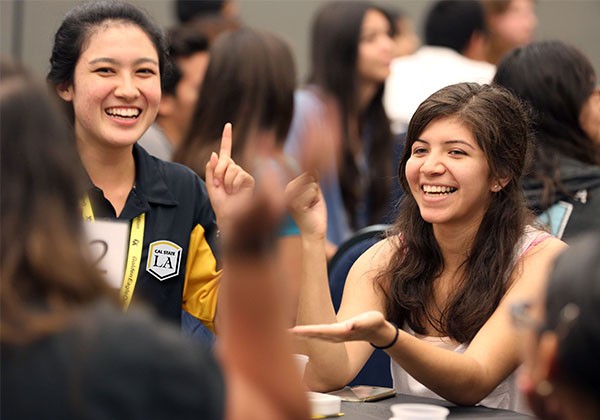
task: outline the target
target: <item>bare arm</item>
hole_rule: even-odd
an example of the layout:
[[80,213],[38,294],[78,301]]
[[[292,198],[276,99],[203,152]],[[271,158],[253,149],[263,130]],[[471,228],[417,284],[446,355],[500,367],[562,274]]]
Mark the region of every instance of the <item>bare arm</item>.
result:
[[520,260],[511,280],[512,285],[490,318],[477,333],[464,354],[457,353],[429,346],[425,343],[407,334],[401,334],[398,344],[388,353],[416,379],[432,390],[450,401],[460,404],[476,404],[486,396],[517,368],[521,361],[519,350],[518,335],[511,323],[508,309],[513,302],[524,300],[542,299],[545,284],[553,259],[566,246],[560,240],[550,239],[538,245]]
[[[337,319],[330,296],[327,272],[326,244],[325,239],[327,217],[324,203],[316,178],[309,174],[303,174],[290,183],[286,189],[286,198],[291,211],[302,233],[302,282],[299,296],[297,325],[335,323]],[[372,348],[367,343],[334,343],[310,339],[301,342],[299,352],[306,354],[310,357],[305,376],[305,381],[312,390],[327,391],[343,387],[357,374],[372,352]],[[354,314],[374,308],[379,309],[378,298],[370,287],[360,298],[361,305],[356,307]]]
[[[520,364],[518,336],[510,324],[508,308],[514,301],[538,299],[542,296],[548,271],[554,258],[565,246],[560,240],[549,239],[536,247],[521,259],[512,279],[512,286],[505,296],[496,310],[473,339],[465,353],[461,354],[432,346],[402,331],[395,345],[386,352],[412,376],[430,389],[453,403],[469,405],[477,403],[487,395]],[[370,265],[368,258],[369,251],[354,266],[348,280],[338,317],[340,324],[310,327],[301,327],[295,331],[302,334],[335,342],[351,340],[346,344],[350,352],[350,343],[369,341],[379,345],[389,343],[395,335],[395,327],[384,319],[380,312],[371,312],[356,314],[356,308],[365,305],[357,302],[358,295],[349,289],[360,285],[361,280],[355,276],[357,272],[368,273],[370,269],[360,266],[364,264]],[[347,290],[351,295],[346,296]]]
[[217,349],[217,353],[224,370],[227,387],[227,419],[306,419],[309,415],[304,387],[292,357],[292,349],[290,337],[284,332],[287,325],[286,318],[285,303],[281,298],[282,286],[271,254],[254,255],[252,251],[246,256],[238,249],[232,254],[225,254],[224,260],[226,264],[221,292],[220,332]]
[[219,295],[219,339],[217,347],[217,355],[223,368],[227,388],[226,413],[228,419],[308,419],[309,411],[305,390],[293,358],[291,341],[286,332],[285,301],[281,298],[282,288],[275,259],[276,232],[279,226],[284,207],[281,188],[275,172],[265,171],[259,190],[254,196],[254,180],[228,157],[231,149],[231,129],[225,128],[220,157],[213,156],[207,166],[207,183],[217,217],[226,228],[223,240],[223,278]]
[[284,297],[287,301],[286,308],[286,314],[287,326],[291,327],[295,325],[298,305],[298,299],[301,281],[302,260],[301,256],[302,252],[302,243],[299,235],[289,235],[291,236],[280,237],[277,242],[277,256],[279,268],[279,276],[280,280],[283,284]]

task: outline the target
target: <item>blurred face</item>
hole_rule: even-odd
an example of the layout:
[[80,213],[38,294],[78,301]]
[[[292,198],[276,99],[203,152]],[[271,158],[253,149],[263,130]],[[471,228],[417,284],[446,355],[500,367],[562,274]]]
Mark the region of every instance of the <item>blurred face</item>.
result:
[[181,70],[182,76],[176,89],[176,107],[175,111],[172,115],[173,119],[180,131],[180,139],[186,132],[189,127],[199,94],[199,90],[205,75],[209,59],[209,53],[205,51],[195,53],[188,57],[180,58],[177,63]]
[[101,26],[90,37],[76,64],[73,84],[59,88],[58,93],[64,100],[72,102],[75,116],[75,132],[78,142],[84,146],[91,143],[105,147],[131,147],[142,135],[155,119],[157,113],[161,95],[158,55],[153,43],[143,31],[135,25],[119,23],[110,23],[106,26]]
[[363,81],[379,83],[383,83],[389,74],[390,70],[389,68],[392,57],[393,42],[390,36],[391,29],[388,19],[380,12],[372,9],[367,11],[363,19],[358,51],[358,75]]
[[590,139],[600,146],[600,87],[597,87],[583,105],[580,113],[579,120],[581,127]]
[[419,207],[421,215],[425,221],[432,224],[463,227],[468,226],[478,226],[487,210],[493,194],[499,190],[499,183],[490,180],[490,171],[486,156],[478,144],[470,129],[453,117],[432,121],[411,146],[411,155],[406,164],[405,173],[411,192]]
[[413,54],[419,46],[420,42],[411,20],[405,17],[402,17],[397,20],[397,30],[394,39],[393,57],[398,57]]
[[504,13],[494,16],[490,22],[491,30],[501,38],[507,46],[514,47],[520,46],[528,43],[533,40],[534,32],[537,25],[537,17],[536,19],[534,4],[532,0],[512,0]]
[[579,307],[572,303],[566,305],[560,310],[557,328],[550,330],[544,327],[547,314],[541,301],[518,303],[512,307],[511,312],[513,323],[520,335],[519,340],[521,347],[522,366],[519,372],[519,389],[526,398],[533,413],[540,419],[577,418],[581,416],[570,416],[558,415],[563,411],[561,406],[564,402],[557,404],[558,398],[553,392],[557,384],[561,384],[559,367],[557,368],[557,358],[560,351],[560,343],[568,338],[567,336],[572,325],[579,317]]

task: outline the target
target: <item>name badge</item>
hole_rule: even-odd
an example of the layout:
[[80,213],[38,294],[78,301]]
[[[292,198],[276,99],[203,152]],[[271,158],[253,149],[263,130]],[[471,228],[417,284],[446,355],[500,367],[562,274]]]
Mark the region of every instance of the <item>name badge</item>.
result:
[[88,243],[89,253],[93,263],[102,273],[110,286],[118,289],[122,286],[128,250],[127,246],[129,238],[129,224],[120,221],[97,220],[93,222],[84,222],[86,238]]

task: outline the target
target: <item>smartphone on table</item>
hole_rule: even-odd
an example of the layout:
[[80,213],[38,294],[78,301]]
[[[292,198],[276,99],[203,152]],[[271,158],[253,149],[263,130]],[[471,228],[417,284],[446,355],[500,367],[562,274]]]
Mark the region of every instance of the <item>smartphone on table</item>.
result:
[[355,402],[376,401],[392,397],[396,395],[396,390],[392,388],[376,386],[362,385],[357,385],[350,387],[345,387],[339,390],[329,392],[330,395],[335,395],[339,397],[344,401],[351,402]]

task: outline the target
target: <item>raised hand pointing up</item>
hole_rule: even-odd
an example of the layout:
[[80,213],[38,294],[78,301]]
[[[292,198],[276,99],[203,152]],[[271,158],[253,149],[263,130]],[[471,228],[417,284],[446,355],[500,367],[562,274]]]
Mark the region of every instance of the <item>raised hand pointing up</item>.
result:
[[224,127],[219,154],[213,152],[206,166],[206,183],[209,197],[217,218],[217,224],[223,236],[227,237],[232,223],[249,205],[253,197],[255,182],[253,177],[233,161],[231,157],[232,143],[232,125],[228,122]]

